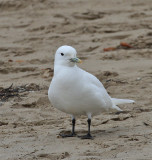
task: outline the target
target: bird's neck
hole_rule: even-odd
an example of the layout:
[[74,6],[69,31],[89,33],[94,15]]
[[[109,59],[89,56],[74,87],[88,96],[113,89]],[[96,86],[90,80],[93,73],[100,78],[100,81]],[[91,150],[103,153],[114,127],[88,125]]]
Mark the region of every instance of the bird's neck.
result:
[[54,65],[54,76],[63,71],[64,69],[64,71],[73,70],[74,68],[74,71],[77,67],[77,65],[76,64],[72,66],[58,65],[60,64],[56,65],[58,64]]

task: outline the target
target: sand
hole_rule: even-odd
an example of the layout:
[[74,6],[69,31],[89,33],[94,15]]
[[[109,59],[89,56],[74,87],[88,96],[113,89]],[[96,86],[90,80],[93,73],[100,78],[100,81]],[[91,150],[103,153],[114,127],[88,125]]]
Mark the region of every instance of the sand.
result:
[[[77,0],[73,1],[69,0],[0,0],[0,88],[8,88],[13,82],[13,87],[25,86],[30,88],[30,90],[26,90],[17,96],[10,98],[4,102],[0,102],[0,160],[32,160],[36,159],[45,160],[58,160],[62,159],[69,160],[109,160],[113,159],[118,160],[152,160],[152,55],[152,0],[146,0],[123,1],[119,0],[83,0],[85,1]],[[54,53],[58,47],[65,44],[73,46],[77,49],[78,55],[84,62],[78,66],[97,76],[102,82],[112,97],[119,98],[127,98],[134,99],[137,103],[118,106],[125,111],[118,114],[106,113],[93,117],[91,129],[94,140],[82,140],[77,137],[67,138],[63,139],[59,137],[59,133],[71,130],[71,119],[69,115],[63,113],[52,107],[47,97],[47,92],[53,73],[53,69]],[[87,117],[84,116],[77,119],[76,126],[76,131],[79,136],[87,133]],[[121,41],[131,45],[131,48],[120,47]],[[104,48],[110,47],[116,48],[112,51],[104,52]]]

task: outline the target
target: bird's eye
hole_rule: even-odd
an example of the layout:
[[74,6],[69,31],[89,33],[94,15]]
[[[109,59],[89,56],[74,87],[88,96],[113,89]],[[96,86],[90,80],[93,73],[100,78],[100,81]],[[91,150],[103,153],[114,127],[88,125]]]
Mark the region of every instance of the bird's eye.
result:
[[61,52],[61,56],[64,56],[63,52],[62,54]]

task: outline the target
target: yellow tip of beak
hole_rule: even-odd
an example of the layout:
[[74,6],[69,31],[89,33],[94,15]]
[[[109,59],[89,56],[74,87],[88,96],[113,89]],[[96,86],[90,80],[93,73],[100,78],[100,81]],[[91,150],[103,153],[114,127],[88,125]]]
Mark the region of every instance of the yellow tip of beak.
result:
[[82,60],[80,59],[79,58],[78,63],[82,63]]

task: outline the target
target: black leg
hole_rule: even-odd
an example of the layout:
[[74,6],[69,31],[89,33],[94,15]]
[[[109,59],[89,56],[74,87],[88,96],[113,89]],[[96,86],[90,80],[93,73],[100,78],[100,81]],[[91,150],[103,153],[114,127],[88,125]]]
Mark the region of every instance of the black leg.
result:
[[88,124],[88,136],[91,136],[92,137],[90,133],[90,131],[91,119],[89,119],[87,120]]
[[72,120],[72,134],[75,135],[76,135],[75,132],[75,123],[76,121],[74,117]]
[[75,137],[76,136],[75,129],[75,123],[76,121],[74,117],[72,120],[72,130],[71,134],[61,134],[59,135],[63,138],[70,137]]
[[93,137],[91,135],[90,131],[91,119],[88,118],[87,123],[88,121],[88,131],[87,135],[81,136],[79,137],[82,139],[93,139]]

